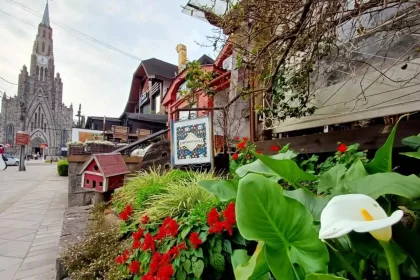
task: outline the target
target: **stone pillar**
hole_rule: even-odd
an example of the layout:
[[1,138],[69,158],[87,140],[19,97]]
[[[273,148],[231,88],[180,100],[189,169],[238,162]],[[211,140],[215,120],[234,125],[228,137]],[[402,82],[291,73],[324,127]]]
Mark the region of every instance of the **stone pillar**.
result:
[[68,175],[69,175],[68,180],[68,207],[70,207],[90,205],[92,201],[92,197],[94,196],[94,192],[86,190],[81,187],[81,183],[82,177],[81,175],[77,175],[84,163],[85,162],[69,162]]

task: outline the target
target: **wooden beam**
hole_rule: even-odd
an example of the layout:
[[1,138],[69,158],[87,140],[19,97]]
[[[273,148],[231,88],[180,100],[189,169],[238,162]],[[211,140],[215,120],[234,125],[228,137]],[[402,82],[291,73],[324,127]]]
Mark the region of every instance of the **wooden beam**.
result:
[[[337,149],[337,142],[341,142],[348,145],[358,143],[360,144],[360,150],[373,150],[377,149],[383,145],[392,129],[393,125],[376,125],[374,126],[344,131],[335,131],[328,133],[317,134],[265,141],[257,143],[257,150],[261,150],[266,154],[272,154],[270,147],[274,145],[278,145],[283,146],[290,143],[290,148],[295,151],[301,153],[314,153],[335,152]],[[395,139],[394,147],[403,147],[402,139],[412,135],[417,135],[420,131],[420,120],[400,121]]]

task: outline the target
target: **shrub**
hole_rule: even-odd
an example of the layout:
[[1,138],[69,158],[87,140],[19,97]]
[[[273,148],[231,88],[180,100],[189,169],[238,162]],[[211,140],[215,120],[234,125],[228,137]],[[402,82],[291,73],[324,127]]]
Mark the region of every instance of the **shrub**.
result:
[[101,205],[95,207],[92,212],[90,221],[87,228],[86,234],[84,239],[69,248],[65,253],[63,257],[63,262],[66,267],[71,279],[86,280],[96,279],[119,280],[127,279],[127,274],[119,270],[118,266],[115,262],[116,257],[123,252],[125,243],[120,241],[121,237],[118,226],[111,226],[106,221],[103,212],[104,207]]
[[57,165],[57,171],[59,176],[68,176],[68,166],[69,164],[67,160],[60,160]]

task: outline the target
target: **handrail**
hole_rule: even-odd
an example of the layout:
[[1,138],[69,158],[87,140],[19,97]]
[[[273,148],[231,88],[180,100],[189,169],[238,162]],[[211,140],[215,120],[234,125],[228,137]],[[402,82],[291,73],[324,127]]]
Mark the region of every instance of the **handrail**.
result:
[[160,131],[146,137],[136,141],[126,146],[120,148],[112,152],[115,153],[120,153],[133,148],[156,137],[164,134],[168,132],[169,130],[170,129],[165,129]]
[[158,91],[160,90],[160,83],[156,83],[151,87],[150,92],[150,94],[153,95]]

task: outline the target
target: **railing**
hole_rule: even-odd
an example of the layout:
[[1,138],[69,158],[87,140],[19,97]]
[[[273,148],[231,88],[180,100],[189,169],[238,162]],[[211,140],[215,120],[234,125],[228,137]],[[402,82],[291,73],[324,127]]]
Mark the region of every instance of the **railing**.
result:
[[162,130],[153,134],[141,139],[130,144],[120,148],[114,151],[115,152],[127,155],[137,148],[142,146],[142,145],[155,138],[165,134],[169,131],[169,129],[166,129]]
[[151,95],[152,96],[157,93],[160,89],[160,87],[161,83],[156,83],[151,87],[150,91]]

